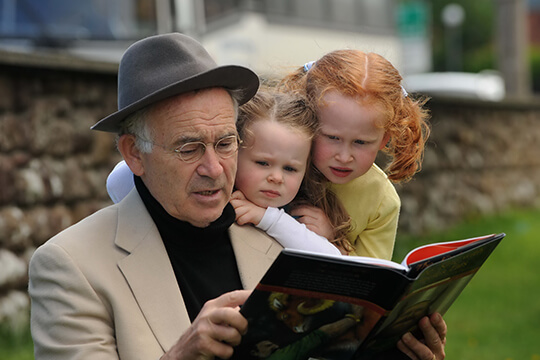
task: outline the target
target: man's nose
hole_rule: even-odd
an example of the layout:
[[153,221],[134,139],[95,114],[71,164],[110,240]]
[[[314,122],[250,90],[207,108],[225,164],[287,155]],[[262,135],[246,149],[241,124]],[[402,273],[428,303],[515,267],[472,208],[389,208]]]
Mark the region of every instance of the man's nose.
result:
[[202,176],[206,176],[212,178],[216,178],[224,172],[223,164],[222,166],[221,161],[221,157],[219,157],[215,150],[212,146],[208,146],[205,152],[199,161],[200,163],[197,168],[197,172]]

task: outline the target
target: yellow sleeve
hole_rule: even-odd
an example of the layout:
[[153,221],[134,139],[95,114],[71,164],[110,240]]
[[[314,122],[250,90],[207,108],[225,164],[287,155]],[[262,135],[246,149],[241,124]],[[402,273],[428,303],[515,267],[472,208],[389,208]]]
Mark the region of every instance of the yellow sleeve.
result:
[[399,196],[393,185],[382,170],[375,165],[364,175],[346,184],[333,184],[332,189],[343,204],[346,210],[351,217],[353,228],[348,237],[354,248],[350,255],[374,257],[391,260],[396,236],[400,208],[401,204]]
[[354,239],[349,239],[353,244],[354,250],[349,255],[364,256],[391,260],[393,252],[397,230],[400,206],[399,198],[394,198],[391,193],[390,196],[385,196],[380,204],[375,217],[369,221],[366,227],[360,231],[353,231]]

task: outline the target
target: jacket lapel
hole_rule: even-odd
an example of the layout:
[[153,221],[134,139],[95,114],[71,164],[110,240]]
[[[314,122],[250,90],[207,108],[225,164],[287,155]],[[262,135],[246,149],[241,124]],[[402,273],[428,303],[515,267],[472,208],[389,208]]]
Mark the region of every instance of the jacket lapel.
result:
[[249,225],[240,226],[234,223],[229,230],[232,245],[234,250],[242,284],[245,289],[253,289],[259,282],[270,266],[283,248],[280,244],[263,232]]
[[[119,204],[119,218],[116,245],[128,252],[127,256],[119,261],[118,265],[130,287],[137,302],[156,338],[165,352],[170,348],[179,338],[191,323],[163,242],[155,224],[148,213],[137,191],[133,189]],[[247,289],[253,289],[265,273],[282,249],[281,245],[263,232],[251,226],[240,226],[233,224],[229,231],[243,287]]]
[[119,267],[130,287],[137,302],[156,338],[165,352],[175,343],[186,328],[191,324],[171,265],[160,235],[153,221],[147,212],[137,192],[133,190],[119,205],[119,218],[118,231],[116,244],[130,253],[119,262]]

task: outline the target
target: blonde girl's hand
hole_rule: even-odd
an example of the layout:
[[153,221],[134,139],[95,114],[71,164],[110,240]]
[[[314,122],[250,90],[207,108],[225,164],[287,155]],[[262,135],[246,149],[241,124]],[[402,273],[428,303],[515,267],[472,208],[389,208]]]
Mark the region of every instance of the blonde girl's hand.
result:
[[291,215],[296,218],[298,222],[302,223],[310,230],[314,232],[320,236],[324,237],[329,240],[334,240],[334,230],[332,225],[330,221],[322,209],[309,205],[297,205],[299,206],[294,206],[290,212]]
[[266,210],[266,209],[258,206],[246,199],[245,195],[241,191],[237,190],[232,194],[230,202],[234,209],[236,214],[236,222],[240,225],[249,224],[258,225],[262,219]]

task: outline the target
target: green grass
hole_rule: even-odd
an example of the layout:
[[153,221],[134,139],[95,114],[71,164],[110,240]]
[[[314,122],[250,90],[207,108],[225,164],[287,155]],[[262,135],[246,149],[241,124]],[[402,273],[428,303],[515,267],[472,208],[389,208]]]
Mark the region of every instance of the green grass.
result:
[[507,236],[482,267],[444,317],[448,326],[447,359],[467,360],[471,359],[509,360],[540,360],[540,344],[538,340],[540,313],[540,273],[538,269],[540,254],[540,210],[520,210],[493,217],[469,220],[447,231],[418,238],[398,237],[394,259],[399,262],[410,249],[425,243],[462,239],[486,234],[505,232]]
[[33,345],[29,329],[24,331],[20,331],[16,334],[9,330],[4,326],[0,326],[0,360],[30,360],[34,359],[33,349]]
[[[425,243],[461,239],[493,233],[505,232],[507,236],[480,270],[450,309],[445,317],[448,327],[447,360],[476,360],[480,359],[501,360],[540,360],[540,344],[538,340],[540,315],[540,273],[538,266],[540,255],[540,209],[512,211],[498,216],[468,220],[450,230],[421,237],[398,236],[394,259],[399,262],[410,249]],[[28,332],[17,336],[9,334],[0,328],[0,359],[21,360],[33,359],[32,342]]]

